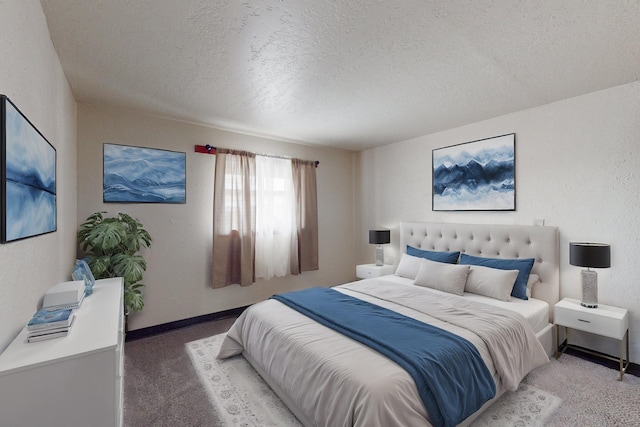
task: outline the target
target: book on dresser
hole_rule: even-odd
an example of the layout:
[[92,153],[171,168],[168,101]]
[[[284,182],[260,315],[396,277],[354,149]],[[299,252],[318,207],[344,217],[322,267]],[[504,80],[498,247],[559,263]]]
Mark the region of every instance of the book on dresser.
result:
[[27,342],[31,343],[34,342],[42,341],[50,339],[58,338],[67,336],[70,328],[67,328],[63,330],[53,331],[47,331],[35,333],[30,333],[27,338]]
[[67,336],[73,324],[75,317],[75,312],[70,309],[51,310],[45,309],[41,309],[32,317],[27,326],[28,333],[27,338],[27,343],[35,342]]
[[70,327],[72,323],[74,315],[73,309],[60,309],[52,310],[44,308],[37,311],[32,317],[27,325],[27,329],[30,331],[58,328]]

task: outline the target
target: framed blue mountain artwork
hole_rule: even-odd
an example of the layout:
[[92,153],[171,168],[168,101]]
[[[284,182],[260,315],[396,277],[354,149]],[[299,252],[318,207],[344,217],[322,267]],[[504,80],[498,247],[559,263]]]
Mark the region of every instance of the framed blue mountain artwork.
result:
[[432,211],[515,211],[516,192],[515,181],[515,134],[513,133],[432,150]]
[[158,203],[181,204],[186,203],[186,153],[166,150],[111,144],[103,144],[103,202],[108,203]]
[[6,243],[53,232],[57,229],[56,184],[56,150],[18,108],[5,95],[0,95],[0,224],[0,243]]

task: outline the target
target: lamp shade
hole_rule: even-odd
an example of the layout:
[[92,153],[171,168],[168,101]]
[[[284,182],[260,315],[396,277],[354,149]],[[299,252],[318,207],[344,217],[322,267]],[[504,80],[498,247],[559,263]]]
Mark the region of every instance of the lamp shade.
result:
[[386,244],[390,243],[390,230],[369,230],[369,244]]
[[572,242],[570,245],[570,265],[579,266],[590,268],[608,268],[611,266],[610,257],[610,244],[594,243]]

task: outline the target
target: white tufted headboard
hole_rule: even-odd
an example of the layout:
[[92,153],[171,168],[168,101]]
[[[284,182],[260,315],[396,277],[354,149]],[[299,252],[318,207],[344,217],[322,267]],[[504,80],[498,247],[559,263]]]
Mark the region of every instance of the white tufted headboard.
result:
[[516,225],[498,225],[410,222],[401,222],[400,227],[400,250],[405,253],[407,245],[426,250],[447,251],[460,251],[471,255],[495,258],[534,258],[535,262],[531,273],[539,275],[540,281],[533,289],[533,297],[547,302],[550,306],[550,320],[553,314],[553,305],[559,301],[559,235],[557,227]]

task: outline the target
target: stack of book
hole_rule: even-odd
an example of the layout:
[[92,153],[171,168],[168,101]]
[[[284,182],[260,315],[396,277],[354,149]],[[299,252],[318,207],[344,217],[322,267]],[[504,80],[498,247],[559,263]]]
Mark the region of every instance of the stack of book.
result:
[[51,309],[43,308],[35,313],[27,325],[28,335],[27,341],[30,343],[55,338],[67,336],[75,319],[75,314],[73,309]]

